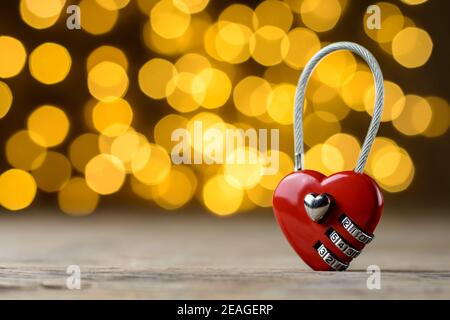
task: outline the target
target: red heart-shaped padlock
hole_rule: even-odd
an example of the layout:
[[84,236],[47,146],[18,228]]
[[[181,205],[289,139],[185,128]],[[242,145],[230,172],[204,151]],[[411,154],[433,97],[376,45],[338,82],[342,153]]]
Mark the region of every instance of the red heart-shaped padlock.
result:
[[[381,217],[383,206],[383,197],[375,182],[367,175],[350,171],[340,172],[327,177],[318,172],[310,170],[295,171],[284,178],[279,184],[275,191],[273,198],[273,207],[278,222],[284,234],[298,255],[314,270],[344,270],[352,259],[357,256],[364,247],[372,238],[373,233]],[[321,218],[319,222],[314,220],[306,212],[304,201],[306,196],[311,193],[329,195],[333,201],[325,216]]]
[[[384,88],[382,73],[376,60],[366,49],[357,44],[349,42],[339,42],[327,46],[318,51],[306,65],[300,78],[295,95],[294,116],[295,171],[283,179],[276,188],[273,198],[273,207],[277,220],[289,242],[300,257],[314,270],[345,270],[353,258],[357,257],[366,244],[372,240],[374,231],[381,217],[383,206],[383,197],[376,183],[368,176],[363,173],[365,164],[380,124],[383,106]],[[372,120],[358,159],[355,170],[336,173],[328,177],[316,171],[304,170],[304,153],[302,121],[306,87],[308,81],[314,68],[324,56],[338,50],[349,50],[357,54],[367,62],[373,74],[375,82],[375,102]]]

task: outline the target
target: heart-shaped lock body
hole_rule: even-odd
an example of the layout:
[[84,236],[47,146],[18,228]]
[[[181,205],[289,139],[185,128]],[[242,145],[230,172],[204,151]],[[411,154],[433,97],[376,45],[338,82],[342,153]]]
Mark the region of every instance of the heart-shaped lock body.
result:
[[[312,269],[321,271],[342,270],[346,269],[352,259],[356,257],[366,244],[370,242],[373,237],[373,233],[381,217],[383,206],[383,197],[376,183],[367,175],[350,171],[340,172],[327,177],[318,172],[310,170],[292,172],[281,181],[275,191],[273,198],[273,206],[276,218],[282,230],[289,242],[296,252]],[[311,194],[326,194],[332,196],[333,204],[322,220],[316,221],[309,216],[304,205],[305,197]]]

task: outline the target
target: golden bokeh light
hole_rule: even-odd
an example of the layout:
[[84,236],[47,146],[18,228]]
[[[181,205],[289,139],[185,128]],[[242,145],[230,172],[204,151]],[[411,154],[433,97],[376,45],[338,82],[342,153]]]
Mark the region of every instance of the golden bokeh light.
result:
[[259,151],[248,147],[239,147],[235,150],[234,150],[227,156],[224,167],[223,174],[228,183],[236,188],[247,189],[254,187],[261,180],[263,173],[263,165],[261,161],[261,156]]
[[226,216],[235,213],[240,207],[244,198],[244,193],[243,189],[235,187],[234,185],[229,184],[227,180],[224,176],[219,174],[211,178],[204,184],[202,192],[202,198],[205,205],[210,211],[220,216]]
[[250,57],[249,41],[253,33],[251,29],[244,25],[232,22],[221,22],[218,26],[217,33],[215,39],[215,51],[220,60],[235,64],[247,61]]
[[133,119],[133,110],[127,101],[119,98],[119,99],[104,101],[99,101],[95,106],[92,113],[93,124],[98,131],[106,136],[113,137],[123,134],[129,129]]
[[55,106],[47,105],[43,105],[33,111],[28,118],[27,122],[27,126],[31,139],[36,143],[44,147],[53,147],[62,143],[68,135],[70,124],[69,120],[65,112],[61,109]]
[[405,18],[402,13],[400,9],[395,4],[384,2],[379,2],[375,4],[379,9],[381,14],[380,19],[380,28],[368,28],[368,15],[364,15],[363,19],[362,21],[365,33],[373,40],[381,44],[390,43],[396,34],[401,31],[405,24]]
[[173,0],[173,4],[180,10],[185,12],[187,8],[187,11],[192,14],[201,12],[205,9],[209,2],[209,0]]
[[63,155],[57,152],[50,151],[46,154],[45,159],[41,165],[36,169],[31,172],[37,184],[38,188],[46,192],[55,192],[61,190],[69,180],[71,176],[72,170],[71,165],[68,159]]
[[137,132],[132,128],[125,133],[117,137],[111,142],[110,149],[110,153],[116,157],[121,160],[124,165],[127,172],[128,173],[132,172],[132,162],[144,161],[148,161],[148,155],[142,153],[140,148],[145,148],[148,144],[147,138],[143,135]]
[[119,64],[109,61],[103,61],[93,67],[88,74],[88,89],[92,96],[99,100],[109,100],[113,98],[118,98],[123,97],[128,89],[129,81],[128,76],[124,68]]
[[142,91],[148,96],[154,99],[161,99],[172,93],[168,88],[168,83],[175,77],[177,73],[176,69],[172,63],[164,59],[159,58],[155,58],[150,60],[143,65],[139,71],[138,78],[139,86]]
[[82,12],[81,25],[82,30],[94,35],[101,35],[106,33],[112,30],[116,23],[119,15],[117,10],[109,10],[102,6],[96,1],[90,0],[82,0],[79,4],[80,12]]
[[253,21],[254,28],[258,29],[264,26],[274,26],[280,28],[286,32],[290,29],[293,22],[293,15],[288,5],[280,1],[267,0],[260,3],[256,8],[254,12]]
[[0,80],[0,119],[6,116],[6,115],[9,111],[13,101],[13,96],[11,91],[8,85]]
[[374,85],[374,81],[371,72],[363,70],[355,72],[344,84],[341,89],[341,94],[342,98],[346,104],[351,108],[357,111],[363,111],[366,109],[364,100],[367,92]]
[[90,160],[86,166],[85,171],[87,185],[94,191],[100,194],[105,195],[112,194],[120,190],[125,180],[126,172],[125,174],[125,169],[122,163],[117,157],[107,154],[99,154]]
[[20,13],[22,20],[30,26],[36,29],[43,29],[48,28],[54,25],[58,20],[65,3],[65,0],[46,0],[42,1],[28,0],[20,0],[20,6],[19,4]]
[[27,54],[24,45],[17,39],[9,36],[5,36],[1,35],[0,38],[0,78],[8,78],[13,77],[20,73],[25,65]]
[[342,9],[340,4],[338,0],[304,0],[301,5],[301,17],[304,24],[309,28],[317,32],[323,32],[328,31],[333,28],[337,23],[341,17]]
[[253,22],[254,18],[254,14],[253,10],[249,7],[243,4],[238,3],[234,3],[229,6],[222,11],[219,17],[219,22],[230,22],[240,24],[245,26],[251,29],[254,27]]
[[141,148],[137,157],[133,158],[132,163],[132,167],[133,175],[141,182],[148,185],[156,185],[164,181],[170,173],[171,167],[171,160],[167,151],[161,146],[154,144],[148,144]]
[[335,134],[341,132],[341,126],[339,121],[336,116],[331,113],[324,111],[317,111],[306,116],[304,120],[304,141],[306,145],[311,147],[319,143],[323,143],[326,139]]
[[275,26],[266,25],[258,29],[250,38],[249,42],[251,55],[255,61],[264,66],[270,66],[275,65],[283,61],[286,57],[289,51],[289,45],[290,47],[289,39],[285,31]]
[[[201,100],[201,94],[205,92],[196,92],[197,99],[193,97],[194,91],[194,82],[196,79],[196,75],[192,73],[188,72],[177,73],[167,84],[166,89],[167,101],[170,106],[177,111],[184,113],[190,112],[194,111],[199,108],[200,104],[198,100]],[[202,87],[197,90],[206,90],[205,85],[202,81]],[[200,82],[202,79],[196,81]]]
[[344,166],[344,160],[342,155],[339,149],[331,145],[325,144],[316,144],[305,153],[305,159],[306,169],[314,170],[322,173],[327,176],[342,170]]
[[97,207],[100,199],[99,195],[88,186],[84,178],[78,177],[72,179],[59,191],[58,196],[58,201],[60,209],[65,213],[71,215],[78,216],[82,216],[87,215],[93,212]]
[[410,94],[405,96],[405,106],[400,114],[397,118],[393,120],[393,124],[396,129],[400,132],[404,134],[409,136],[416,135],[423,133],[428,127],[431,121],[432,117],[432,109],[429,103],[425,98],[415,95]]
[[153,30],[159,35],[164,38],[169,39],[177,38],[183,35],[187,30],[189,26],[191,18],[188,6],[184,4],[182,0],[173,1],[171,0],[161,0],[151,9],[150,18],[150,22]]
[[315,71],[312,76],[321,81],[327,85],[335,88],[342,87],[346,81],[350,79],[357,69],[357,65],[356,60],[352,53],[345,51],[338,51],[329,55],[322,60],[318,65]]
[[158,205],[163,208],[169,210],[175,210],[187,204],[192,198],[196,190],[197,184],[197,180],[193,170],[186,166],[174,166],[163,182],[153,187],[153,198]]
[[130,0],[95,0],[98,4],[108,10],[112,11],[121,9],[125,7],[129,4]]
[[248,76],[240,81],[235,87],[233,93],[233,98],[236,108],[242,113],[250,117],[259,116],[265,113],[269,105],[270,97],[272,90],[270,83],[262,78],[254,76]]
[[86,133],[81,135],[74,139],[70,145],[69,150],[69,158],[74,168],[83,174],[85,172],[85,168],[88,162],[95,156],[100,153],[99,145],[99,141],[98,135],[91,133]]
[[97,65],[102,62],[107,61],[113,62],[121,66],[125,71],[128,70],[128,66],[129,64],[128,59],[124,52],[120,49],[116,47],[108,45],[102,45],[94,50],[90,53],[87,59],[87,64],[86,62],[88,72]]
[[322,111],[330,113],[334,115],[337,119],[341,120],[345,118],[349,113],[350,109],[342,99],[340,95],[340,91],[335,88],[330,87],[326,85],[319,85],[316,89],[311,91],[310,102],[311,100],[314,111]]
[[280,84],[274,88],[269,96],[269,102],[267,110],[268,113],[271,118],[278,123],[285,125],[292,124],[293,118],[293,109],[295,96],[296,86],[289,84]]
[[290,156],[286,153],[282,151],[270,150],[263,154],[263,159],[276,159],[275,163],[267,164],[263,163],[265,168],[271,170],[270,165],[274,165],[275,172],[269,172],[263,175],[259,183],[264,189],[273,191],[281,180],[288,174],[293,171],[294,164]]
[[425,30],[415,27],[408,27],[399,32],[394,38],[392,42],[392,51],[394,59],[403,66],[407,68],[416,68],[425,64],[430,58],[433,48],[433,42],[430,36]]
[[28,172],[17,169],[11,169],[0,175],[0,205],[9,210],[14,211],[21,210],[31,205],[36,195],[37,188],[36,183],[32,176]]
[[232,84],[231,81],[226,73],[218,69],[212,68],[208,68],[201,71],[193,80],[191,86],[191,91],[192,91],[194,100],[200,105],[208,109],[214,109],[222,106],[226,103],[230,96],[232,88]]
[[[384,100],[383,111],[381,121],[385,122],[394,120],[400,115],[403,110],[405,106],[405,97],[402,89],[396,83],[386,80],[384,82]],[[375,95],[375,88],[373,84],[366,92],[364,98],[364,103],[366,111],[371,115],[373,114]]]
[[304,67],[309,60],[321,47],[320,39],[314,32],[306,28],[296,28],[291,30],[288,34],[289,44],[289,49],[287,54],[285,58],[285,62],[291,67],[296,69],[300,69]]
[[[325,141],[324,145],[333,147],[340,151],[342,158],[344,164],[340,165],[341,170],[353,170],[356,165],[360,150],[360,144],[357,138],[351,135],[343,133],[337,133],[330,137]],[[331,169],[333,165],[328,164],[327,167]],[[331,152],[336,154],[334,150],[331,150]],[[332,157],[329,162],[333,161]],[[326,152],[330,152],[329,148]]]
[[9,164],[14,167],[19,169],[26,170],[32,170],[38,168],[42,164],[45,159],[46,153],[46,149],[31,139],[29,132],[25,130],[21,130],[12,135],[6,142],[6,158]]
[[426,2],[429,0],[400,0],[404,3],[410,5],[418,5]]
[[445,134],[450,126],[450,107],[447,101],[439,97],[431,96],[426,98],[432,110],[432,117],[430,123],[426,129],[422,134],[427,137],[437,137]]
[[153,131],[155,142],[159,145],[166,149],[167,152],[171,152],[171,151],[176,144],[178,144],[178,141],[173,141],[172,136],[173,132],[178,129],[182,129],[187,128],[188,121],[185,117],[175,114],[169,114],[161,119],[155,126]]
[[246,190],[246,194],[250,201],[260,207],[262,207],[267,208],[272,206],[272,202],[273,190],[269,190],[258,184],[254,187],[250,189]]
[[64,80],[67,76],[71,68],[72,60],[70,55],[66,48],[58,44],[47,42],[34,49],[29,58],[29,66],[31,75],[37,80],[48,85],[55,84]]

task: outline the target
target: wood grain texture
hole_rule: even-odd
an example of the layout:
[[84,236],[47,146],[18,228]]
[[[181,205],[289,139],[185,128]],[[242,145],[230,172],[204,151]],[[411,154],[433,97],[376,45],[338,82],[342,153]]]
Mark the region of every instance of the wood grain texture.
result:
[[[73,218],[35,211],[24,214],[0,214],[0,299],[25,298],[87,299],[102,298],[201,299],[307,299],[354,298],[358,299],[435,298],[450,298],[450,217],[441,215],[420,215],[405,211],[391,214],[388,210],[376,232],[376,238],[351,265],[349,272],[338,273],[309,271],[288,245],[270,213],[251,213],[231,218],[217,218],[204,213],[130,213],[125,209],[118,212],[100,212],[85,218]],[[70,265],[79,265],[82,273],[82,290],[69,290],[66,286],[66,268]],[[373,263],[381,267],[381,290],[368,290],[366,286],[367,277],[366,268]]]

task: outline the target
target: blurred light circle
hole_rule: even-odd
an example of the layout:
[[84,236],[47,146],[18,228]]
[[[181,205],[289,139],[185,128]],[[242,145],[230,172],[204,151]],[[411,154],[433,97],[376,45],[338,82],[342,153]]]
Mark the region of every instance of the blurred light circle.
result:
[[[343,133],[337,133],[328,138],[324,144],[324,146],[331,146],[339,150],[343,163],[339,163],[340,169],[336,169],[330,161],[333,161],[331,157],[328,160],[324,161],[327,167],[331,169],[334,168],[334,171],[351,170],[355,168],[359,154],[360,150],[360,145],[358,139],[351,135]],[[326,150],[324,148],[325,152],[323,153],[326,157],[327,153],[332,153],[336,154],[335,150],[330,149]],[[341,162],[340,158],[338,161]]]
[[[263,163],[264,167],[269,170],[271,165],[275,165],[276,173],[269,172],[269,174],[264,174],[261,179],[259,183],[262,187],[268,190],[275,190],[276,187],[281,180],[290,173],[291,173],[294,166],[293,162],[290,156],[284,152],[276,150],[270,150],[267,152],[262,154],[264,160]],[[270,163],[264,164],[265,160],[266,161],[270,159],[276,163]]]
[[197,74],[206,69],[210,68],[211,64],[208,59],[204,56],[200,54],[194,53],[187,53],[178,59],[175,64],[176,71],[181,72],[187,72]]
[[426,31],[416,27],[408,27],[399,32],[394,38],[392,42],[392,51],[394,58],[398,63],[407,68],[416,68],[425,64],[429,59],[431,55],[433,47],[432,39]]
[[[400,115],[404,108],[405,104],[405,97],[402,89],[398,85],[391,81],[385,80],[384,83],[384,98],[383,113],[381,119],[381,121],[385,122],[394,120]],[[373,115],[374,102],[375,98],[375,88],[373,84],[366,92],[364,98],[364,103],[366,111],[371,115]]]
[[26,170],[32,170],[38,168],[42,164],[45,159],[46,153],[46,149],[31,139],[29,132],[25,130],[21,130],[12,135],[6,142],[6,158],[9,164],[14,167],[19,169]]
[[341,132],[341,126],[339,121],[336,116],[328,112],[322,111],[317,111],[306,116],[304,120],[304,141],[307,146],[313,146],[319,143],[323,143],[326,139],[335,134]]
[[345,51],[339,51],[331,54],[326,57],[319,63],[313,76],[314,77],[330,87],[338,88],[343,86],[351,77],[357,69],[357,64],[355,58],[351,52]]
[[400,114],[397,118],[393,120],[393,124],[396,129],[400,132],[404,134],[409,136],[416,135],[423,133],[428,127],[431,121],[432,117],[432,109],[429,103],[425,98],[415,95],[405,95],[405,106]]
[[155,4],[159,2],[161,0],[137,0],[137,5],[139,9],[143,14],[148,15],[149,15],[151,10]]
[[200,125],[204,135],[209,129],[216,127],[215,126],[224,122],[221,117],[214,113],[208,112],[200,112],[195,115],[188,121],[187,128],[189,135],[193,139],[189,139],[189,144],[190,142],[195,151],[202,153],[204,151],[201,149],[197,149],[203,147],[195,142],[199,135],[202,139],[205,137],[198,133]]
[[260,3],[256,8],[254,12],[253,21],[254,28],[258,29],[264,26],[274,26],[288,32],[291,27],[293,20],[293,15],[288,5],[281,1],[266,0]]
[[429,137],[435,137],[443,135],[446,133],[450,125],[450,108],[448,102],[442,98],[438,97],[431,96],[426,98],[432,110],[432,118],[427,128],[423,133],[424,136]]
[[142,159],[141,148],[148,144],[147,138],[143,135],[131,129],[125,133],[117,137],[112,141],[110,149],[110,153],[120,159],[124,165],[127,172],[128,173],[132,172],[132,161],[137,157]]
[[128,88],[129,82],[128,76],[123,67],[116,63],[108,61],[103,61],[92,68],[88,75],[88,86],[90,94],[98,100],[105,100],[113,98],[119,98],[124,96]]
[[296,28],[291,30],[288,34],[289,44],[289,49],[287,54],[285,58],[285,62],[291,67],[297,69],[302,69],[311,58],[321,47],[320,39],[318,37],[314,32],[308,29],[304,28]]
[[46,155],[45,159],[41,165],[36,169],[31,172],[39,188],[40,189],[46,192],[55,192],[60,190],[69,180],[71,176],[72,171],[70,163],[65,156],[57,152],[50,151]]
[[[170,79],[166,86],[167,101],[172,108],[180,112],[186,113],[191,112],[199,108],[200,104],[199,100],[200,100],[202,92],[197,91],[195,94],[198,97],[194,97],[194,81],[197,81],[196,90],[206,90],[206,84],[200,82],[202,79],[196,80],[196,75],[192,73],[188,72],[182,72],[177,74],[171,79]],[[199,84],[201,83],[201,87]]]
[[143,39],[146,46],[151,50],[157,53],[167,55],[175,55],[183,53],[195,43],[192,29],[188,28],[186,32],[182,36],[172,39],[168,39],[161,36],[154,31],[151,26],[150,21],[149,20],[143,27]]
[[145,162],[142,157],[137,157],[132,160],[132,167],[133,175],[141,182],[148,185],[154,185],[158,184],[162,182],[166,179],[170,172],[171,168],[171,161],[169,156],[166,150],[162,147],[158,145],[154,144],[148,144],[139,152],[145,152],[146,155],[149,155]]
[[129,4],[130,0],[96,0],[97,3],[104,8],[111,11],[117,10],[121,9],[125,7]]
[[286,64],[279,64],[272,66],[268,67],[264,72],[264,78],[271,83],[286,83],[297,84],[299,76],[298,70],[294,69]]
[[373,40],[381,44],[391,42],[395,35],[404,27],[405,19],[400,9],[395,4],[384,2],[379,2],[375,4],[380,10],[381,15],[380,18],[380,24],[381,28],[368,28],[368,15],[373,13],[368,13],[363,16],[363,25],[365,33]]
[[118,191],[122,186],[125,180],[125,169],[121,161],[117,157],[107,154],[99,154],[89,161],[85,169],[86,181],[89,187],[96,192],[103,195],[112,194]]
[[136,178],[134,176],[130,176],[130,185],[132,192],[133,192],[138,196],[143,199],[148,200],[153,200],[154,186],[145,184],[141,182]]
[[284,31],[278,27],[266,25],[258,29],[250,38],[249,42],[251,55],[255,61],[264,66],[270,66],[278,64],[286,58],[289,50],[289,39]]
[[335,27],[340,18],[342,9],[340,4],[338,0],[303,0],[301,7],[301,17],[304,24],[309,28],[317,32],[323,32],[328,31]]
[[58,201],[60,209],[65,213],[71,215],[78,216],[82,216],[87,215],[93,212],[97,207],[100,199],[99,195],[88,186],[84,178],[78,177],[72,179],[59,191],[58,196]]
[[169,174],[163,182],[153,187],[153,196],[156,203],[163,208],[167,210],[175,210],[187,204],[192,198],[195,192],[197,185],[197,180],[193,170],[186,166],[174,166],[171,170]]
[[355,72],[348,81],[347,80],[341,89],[341,95],[345,103],[351,108],[357,111],[364,111],[365,109],[364,99],[367,91],[373,86],[374,81],[371,72],[363,70]]
[[271,86],[268,81],[262,78],[254,76],[248,76],[240,81],[234,88],[233,97],[234,102],[237,109],[242,113],[250,117],[257,116],[264,114],[267,110],[269,104],[270,98],[272,91]]
[[297,87],[291,84],[280,84],[275,87],[272,91],[269,97],[269,104],[267,110],[268,113],[271,118],[278,123],[285,125],[292,124],[293,118],[293,108],[296,88]]
[[72,60],[70,55],[66,48],[58,44],[47,42],[34,49],[29,58],[29,66],[31,74],[35,79],[45,84],[55,84],[64,80],[67,76],[70,70],[72,64]]
[[[320,172],[325,175],[330,175],[334,173],[334,172],[327,167],[323,162],[324,158],[323,154],[323,144],[316,144],[305,153],[305,161],[306,169],[310,170],[314,170]],[[336,152],[337,149],[333,149],[329,148],[329,151],[333,150]]]
[[340,92],[335,88],[330,87],[326,85],[320,85],[313,93],[311,99],[314,111],[324,111],[332,114],[340,120],[344,119],[348,114],[350,110],[348,106],[344,102],[339,94]]
[[110,137],[114,137],[125,133],[129,128],[133,119],[133,110],[127,101],[122,99],[113,99],[115,100],[103,101],[99,101],[95,106],[93,110],[92,117],[95,128],[101,133]]
[[104,34],[112,30],[116,23],[118,19],[118,10],[109,10],[99,5],[97,1],[89,0],[83,0],[79,3],[80,11],[82,13],[81,24],[82,30],[83,30],[94,35],[99,35]]
[[254,13],[252,9],[244,4],[234,3],[229,6],[223,10],[219,17],[219,22],[230,22],[240,24],[246,26],[251,29],[253,28],[253,23]]
[[81,135],[74,139],[69,148],[69,157],[72,164],[75,169],[82,173],[85,173],[85,168],[88,162],[95,156],[100,153],[98,138],[97,134],[90,133],[86,133]]
[[254,187],[261,180],[263,172],[263,167],[261,161],[261,155],[257,150],[247,147],[239,147],[227,155],[224,167],[224,176],[229,184],[237,188],[248,189]]
[[379,157],[388,150],[397,150],[398,147],[396,143],[391,139],[384,137],[376,137],[372,146],[371,151],[368,158],[367,163],[365,170],[371,175],[374,176],[374,166],[375,166],[377,162]]
[[250,56],[249,41],[253,33],[249,27],[241,24],[229,22],[223,22],[218,25],[218,31],[215,40],[216,51],[221,60],[235,64],[244,62],[248,60]]
[[11,106],[13,101],[13,96],[11,91],[8,85],[0,80],[0,119],[6,116],[6,115],[10,109]]
[[201,71],[193,80],[191,89],[192,91],[194,100],[200,105],[208,109],[214,109],[222,106],[226,103],[230,96],[232,88],[232,84],[227,74],[219,69],[209,68]]
[[162,0],[155,5],[151,10],[150,16],[150,20],[152,28],[157,34],[164,38],[171,39],[180,37],[186,32],[189,26],[191,18],[188,7],[180,0],[176,0],[176,4],[171,0]]
[[[45,8],[45,1],[40,2],[40,1],[25,0],[21,0],[19,7],[21,17],[24,22],[30,26],[36,29],[43,29],[48,28],[54,25],[58,20],[60,16],[61,10],[57,11],[57,7],[63,8],[65,0],[51,0],[46,3],[51,5]],[[39,15],[36,9],[39,11],[44,11],[44,16]],[[33,1],[33,6],[29,7],[27,3]],[[43,9],[35,8],[43,4]],[[62,2],[62,5],[58,4]],[[50,14],[53,15],[46,16]]]
[[267,207],[272,207],[272,204],[273,190],[266,189],[266,188],[259,184],[250,189],[246,190],[246,193],[251,202],[255,204],[260,207],[269,208]]
[[0,205],[9,210],[14,211],[21,210],[29,206],[33,201],[36,195],[37,188],[36,183],[32,176],[28,172],[17,169],[11,169],[0,175]]
[[234,185],[229,184],[227,180],[224,176],[219,174],[214,176],[207,181],[203,187],[202,198],[205,205],[210,211],[220,216],[226,216],[235,213],[240,207],[244,198],[244,193],[243,189],[235,187]]
[[170,94],[171,92],[167,92],[167,86],[170,81],[175,77],[177,71],[172,63],[164,59],[156,58],[150,60],[142,66],[139,72],[138,76],[139,86],[142,91],[148,96],[154,99],[161,99],[166,97],[168,93]]
[[324,144],[322,145],[321,152],[322,162],[329,172],[334,173],[338,172],[343,171],[344,167],[345,160],[343,155],[341,151],[336,147],[330,144]]
[[405,190],[411,183],[413,179],[415,170],[414,165],[408,153],[404,149],[398,148],[386,148],[382,150],[373,168],[373,175],[381,187],[389,192],[399,192]]
[[209,2],[209,0],[173,0],[173,4],[180,10],[185,12],[187,8],[187,11],[192,14],[201,12],[205,9]]
[[65,0],[23,0],[24,4],[29,11],[33,13],[33,14],[42,18],[48,18],[53,17],[60,14],[65,4]]
[[26,61],[27,54],[25,49],[22,43],[18,40],[12,37],[6,36],[0,36],[0,78],[9,78],[15,76],[20,73],[23,68]]
[[155,126],[153,131],[155,142],[160,145],[168,151],[166,152],[171,152],[173,148],[179,141],[172,141],[172,135],[174,131],[180,129],[184,129],[187,127],[188,121],[185,117],[175,114],[169,114],[157,122]]
[[429,0],[400,0],[404,3],[410,5],[418,5],[426,2]]
[[100,63],[105,61],[109,61],[117,64],[121,66],[124,70],[128,70],[128,61],[127,57],[124,52],[120,49],[116,47],[108,45],[104,45],[97,48],[90,53],[87,60],[87,71],[89,72],[93,68]]
[[61,144],[65,139],[69,131],[70,125],[69,120],[65,112],[57,107],[49,105],[43,105],[32,112],[28,118],[27,125],[31,139],[36,143],[44,147],[52,147]]

